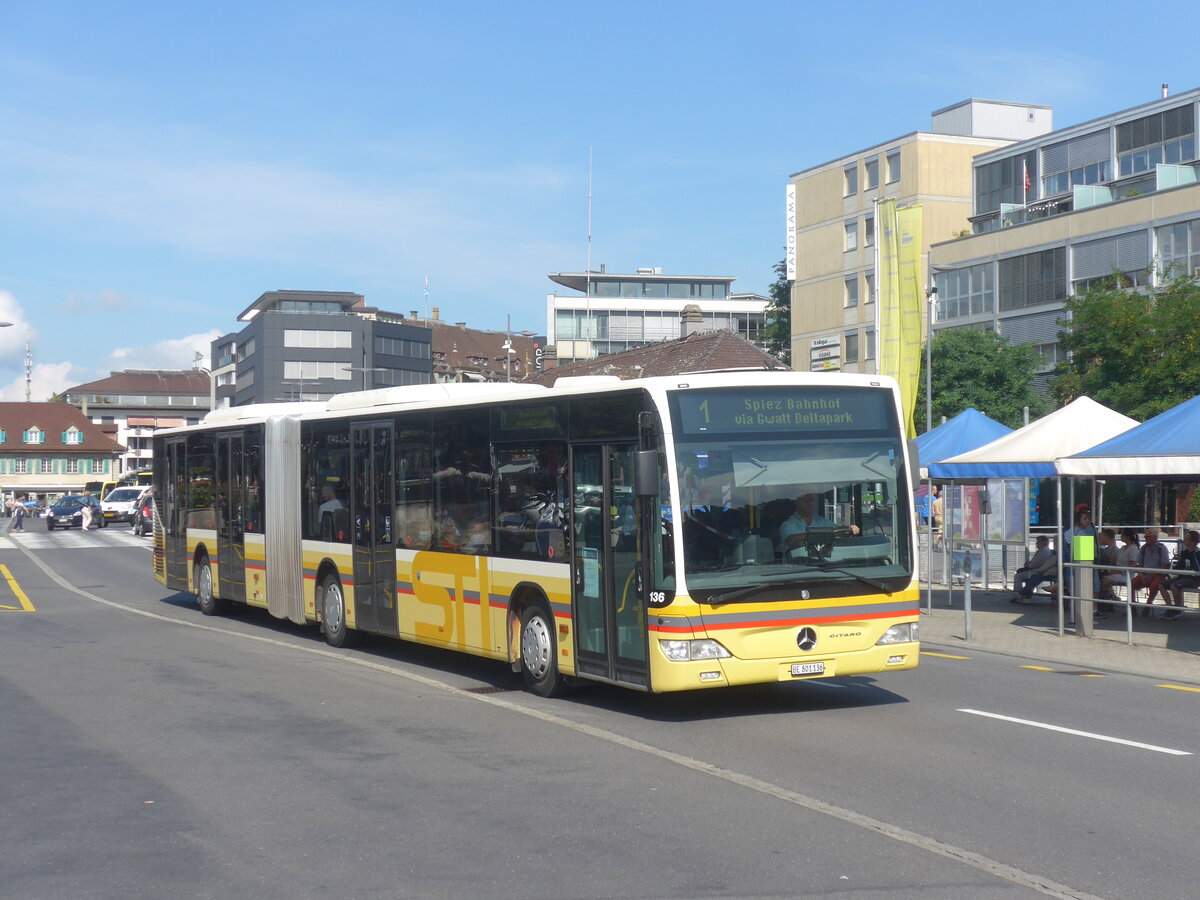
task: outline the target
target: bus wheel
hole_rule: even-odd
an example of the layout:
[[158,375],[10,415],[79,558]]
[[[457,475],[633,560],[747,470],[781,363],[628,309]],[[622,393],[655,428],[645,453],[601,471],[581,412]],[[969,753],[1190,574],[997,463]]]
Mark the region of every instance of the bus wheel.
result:
[[193,581],[195,586],[198,605],[201,612],[207,616],[222,614],[228,611],[228,601],[216,598],[214,594],[212,572],[209,560],[205,556],[195,563]]
[[326,640],[329,645],[338,648],[354,646],[356,635],[348,629],[346,622],[346,610],[343,589],[339,579],[334,575],[328,575],[322,584],[321,595],[321,611],[323,628]]
[[557,666],[554,626],[552,617],[542,605],[535,603],[528,606],[522,616],[521,643],[521,667],[525,683],[529,690],[543,697],[556,696],[563,691],[564,683]]

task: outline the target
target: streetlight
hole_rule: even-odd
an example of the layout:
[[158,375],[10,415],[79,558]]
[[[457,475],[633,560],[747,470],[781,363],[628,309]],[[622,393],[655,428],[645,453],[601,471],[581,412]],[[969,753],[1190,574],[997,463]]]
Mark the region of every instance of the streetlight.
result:
[[352,366],[343,366],[342,371],[363,372],[363,391],[367,390],[367,373],[376,373],[390,371],[384,367]]
[[931,348],[933,333],[933,327],[938,291],[936,284],[931,284],[926,293],[928,303],[927,326],[926,359],[926,433],[932,430],[932,380],[931,373],[932,353]]
[[300,379],[299,381],[281,381],[278,383],[282,386],[289,387],[298,386],[299,390],[296,399],[303,401],[304,380]]

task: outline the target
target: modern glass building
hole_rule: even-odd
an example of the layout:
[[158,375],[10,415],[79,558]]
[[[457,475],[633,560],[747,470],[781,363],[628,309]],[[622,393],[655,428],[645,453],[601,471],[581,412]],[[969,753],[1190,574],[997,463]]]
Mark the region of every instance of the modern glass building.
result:
[[733,293],[731,276],[663,275],[661,268],[640,268],[629,274],[607,273],[602,267],[600,271],[577,273],[554,273],[547,276],[555,283],[571,290],[570,294],[551,293],[547,297],[547,333],[561,364],[592,358],[681,337],[681,316],[686,306],[695,305],[701,309],[704,330],[730,330],[757,344],[763,327],[767,298],[751,293]]

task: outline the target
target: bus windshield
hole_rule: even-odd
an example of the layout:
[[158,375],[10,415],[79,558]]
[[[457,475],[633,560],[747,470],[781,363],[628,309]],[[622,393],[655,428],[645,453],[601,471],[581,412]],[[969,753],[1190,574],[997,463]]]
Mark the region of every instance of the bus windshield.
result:
[[833,389],[788,387],[744,397],[735,389],[684,392],[674,397],[675,446],[679,491],[679,516],[686,583],[692,596],[750,594],[741,588],[838,583],[839,592],[892,592],[907,586],[912,574],[909,498],[902,445],[890,390],[846,387]]

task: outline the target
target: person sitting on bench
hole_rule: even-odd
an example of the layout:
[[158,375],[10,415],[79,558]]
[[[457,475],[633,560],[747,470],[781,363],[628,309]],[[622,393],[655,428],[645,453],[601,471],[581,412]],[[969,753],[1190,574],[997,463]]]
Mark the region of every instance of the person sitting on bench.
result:
[[1036,551],[1027,561],[1025,565],[1017,569],[1014,579],[1014,595],[1010,600],[1014,603],[1026,603],[1031,601],[1034,588],[1042,582],[1053,578],[1057,565],[1055,553],[1049,548],[1049,538],[1045,535],[1039,535],[1036,540]]

